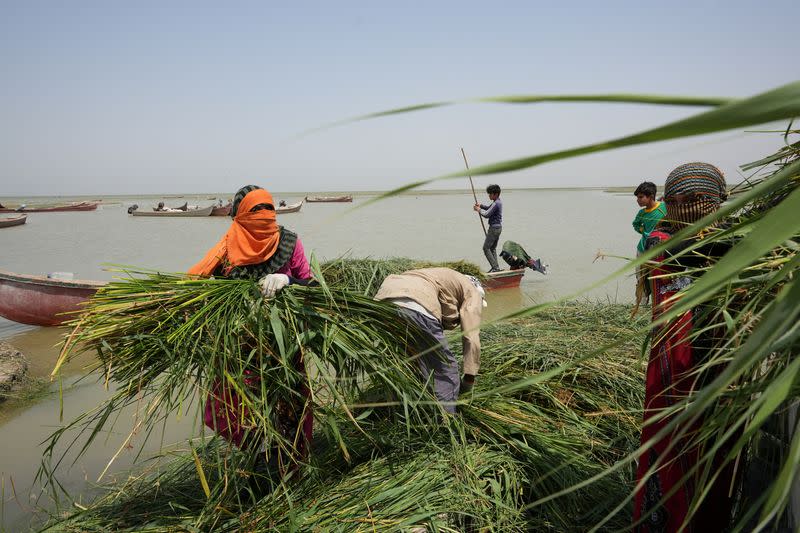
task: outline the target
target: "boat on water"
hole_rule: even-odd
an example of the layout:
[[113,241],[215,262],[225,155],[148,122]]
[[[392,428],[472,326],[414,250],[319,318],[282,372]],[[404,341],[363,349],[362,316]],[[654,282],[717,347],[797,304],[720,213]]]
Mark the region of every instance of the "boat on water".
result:
[[231,204],[226,206],[214,207],[211,212],[209,216],[229,216],[232,208]]
[[180,210],[165,210],[159,211],[153,210],[149,211],[136,209],[129,209],[129,213],[133,216],[164,217],[203,217],[210,216],[214,206],[212,205],[204,208],[188,209],[186,211]]
[[15,208],[0,207],[0,213],[10,213],[14,212],[21,213],[44,212],[80,211],[89,211],[96,210],[99,202],[79,202],[65,205],[44,207],[37,207],[33,206],[29,207],[25,205]]
[[486,273],[486,278],[482,283],[482,284],[486,290],[494,290],[511,288],[515,288],[519,287],[521,280],[525,273],[525,269],[513,269],[511,270],[504,270],[496,272]]
[[97,281],[57,279],[41,276],[23,275],[0,270],[0,315],[10,320],[26,324],[42,326],[55,326],[69,320],[94,293],[106,283]]
[[283,206],[276,207],[275,210],[277,214],[283,214],[299,212],[303,204],[302,200],[296,203],[290,204]]
[[312,197],[306,196],[305,199],[306,202],[352,202],[353,198],[352,195],[347,195],[345,196],[316,196]]
[[0,228],[4,228],[9,227],[22,225],[26,223],[27,215],[22,215],[15,217],[4,217],[0,218]]

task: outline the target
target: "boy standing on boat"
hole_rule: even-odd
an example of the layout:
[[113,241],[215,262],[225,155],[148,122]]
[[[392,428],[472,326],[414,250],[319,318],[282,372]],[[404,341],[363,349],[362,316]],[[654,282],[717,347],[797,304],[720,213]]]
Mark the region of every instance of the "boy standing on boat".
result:
[[[424,351],[430,342],[421,342],[419,347],[423,352],[417,359],[423,380],[432,382],[436,396],[447,412],[455,413],[455,403],[459,394],[469,391],[473,387],[480,363],[480,343],[479,330],[482,310],[485,305],[483,288],[477,279],[448,268],[424,268],[386,277],[374,299],[392,302],[399,307],[399,313],[429,333],[432,340],[440,345],[441,351]],[[462,340],[464,367],[464,378],[460,379],[459,366],[444,336],[444,330],[455,329],[459,324],[463,333]]]
[[484,241],[483,250],[491,268],[488,272],[499,272],[500,270],[498,262],[497,247],[502,229],[502,202],[500,199],[501,188],[496,184],[492,184],[487,187],[486,191],[489,196],[491,203],[487,205],[476,203],[473,208],[476,211],[483,217],[488,219],[489,227]]

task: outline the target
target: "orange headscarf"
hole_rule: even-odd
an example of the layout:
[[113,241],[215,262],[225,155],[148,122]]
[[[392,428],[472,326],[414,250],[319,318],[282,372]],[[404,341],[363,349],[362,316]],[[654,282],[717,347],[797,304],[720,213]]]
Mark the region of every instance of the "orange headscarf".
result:
[[210,249],[202,260],[189,269],[188,273],[193,275],[208,276],[212,274],[225,259],[231,266],[241,266],[261,263],[269,259],[277,250],[280,239],[280,234],[275,211],[265,209],[249,212],[254,206],[264,203],[273,204],[273,198],[269,192],[260,188],[248,192],[238,205],[238,210],[228,231],[215,246]]

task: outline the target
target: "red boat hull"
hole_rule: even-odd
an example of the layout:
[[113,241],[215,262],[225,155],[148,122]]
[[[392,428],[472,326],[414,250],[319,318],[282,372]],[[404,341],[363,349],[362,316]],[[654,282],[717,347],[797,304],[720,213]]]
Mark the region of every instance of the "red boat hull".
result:
[[71,318],[75,311],[80,310],[82,303],[88,300],[105,283],[94,281],[49,279],[45,277],[21,275],[0,271],[0,315],[12,321],[39,326],[53,326],[58,325]]
[[498,272],[486,274],[487,278],[482,283],[486,290],[494,290],[511,288],[515,288],[519,287],[521,280],[524,275],[525,271],[524,269],[519,269],[517,270],[506,270]]

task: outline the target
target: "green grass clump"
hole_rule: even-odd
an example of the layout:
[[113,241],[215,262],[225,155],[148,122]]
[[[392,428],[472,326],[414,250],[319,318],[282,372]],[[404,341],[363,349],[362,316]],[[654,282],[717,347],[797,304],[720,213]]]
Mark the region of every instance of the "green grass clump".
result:
[[[409,423],[397,394],[409,394],[402,386],[390,395],[379,380],[366,382],[360,390],[341,390],[343,401],[317,399],[316,430],[310,457],[282,480],[252,464],[252,454],[242,453],[216,438],[192,451],[176,452],[171,459],[132,474],[126,483],[112,486],[86,510],[53,521],[50,529],[70,531],[159,531],[212,530],[411,531],[416,527],[445,531],[586,530],[612,510],[631,491],[633,471],[625,469],[601,478],[598,482],[544,503],[537,502],[605,470],[609,465],[636,447],[643,388],[643,360],[637,356],[641,348],[630,336],[639,324],[630,322],[627,306],[563,305],[538,316],[487,326],[483,331],[482,370],[473,393],[464,399],[457,416],[418,417]],[[583,359],[594,347],[616,343],[603,358]],[[537,375],[574,362],[563,374],[537,382]],[[625,509],[608,526],[625,527],[631,514]],[[508,385],[528,381],[532,383],[503,392],[495,392]],[[395,404],[388,407],[368,406],[376,400]]]
[[477,265],[464,260],[437,262],[400,257],[382,259],[362,258],[342,258],[327,262],[321,265],[323,275],[328,284],[332,286],[346,287],[351,291],[361,293],[371,297],[376,294],[382,282],[388,275],[401,273],[408,270],[437,267],[446,267],[467,275],[471,275],[481,280],[485,279],[485,275]]

